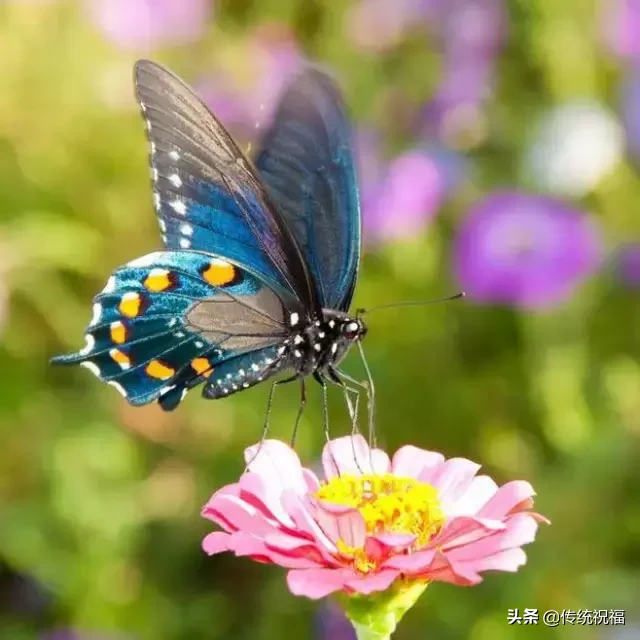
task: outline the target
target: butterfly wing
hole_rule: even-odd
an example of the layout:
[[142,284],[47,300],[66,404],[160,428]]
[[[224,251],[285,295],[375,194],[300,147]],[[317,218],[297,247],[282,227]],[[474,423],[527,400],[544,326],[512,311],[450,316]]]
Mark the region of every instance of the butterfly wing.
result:
[[116,270],[101,293],[94,298],[94,315],[85,333],[86,346],[77,353],[53,358],[57,364],[80,364],[88,368],[102,380],[114,386],[134,405],[142,405],[157,399],[164,409],[174,409],[179,403],[188,389],[203,382],[207,383],[204,396],[214,398],[232,394],[278,372],[285,365],[278,347],[286,338],[286,309],[280,298],[252,274],[231,262],[193,251],[153,252]]
[[308,68],[295,78],[285,93],[277,110],[274,122],[263,139],[261,149],[256,158],[256,167],[303,252],[307,264],[314,278],[322,306],[342,310],[347,310],[352,298],[359,266],[361,247],[361,219],[359,198],[351,139],[351,131],[339,91],[329,76],[315,68]]
[[315,288],[298,245],[265,189],[255,170],[228,133],[193,91],[171,72],[152,62],[144,60],[137,63],[135,69],[136,92],[148,130],[155,206],[165,245],[169,249],[192,249],[226,257],[251,272],[282,296],[289,298],[288,306],[298,311],[319,309]]

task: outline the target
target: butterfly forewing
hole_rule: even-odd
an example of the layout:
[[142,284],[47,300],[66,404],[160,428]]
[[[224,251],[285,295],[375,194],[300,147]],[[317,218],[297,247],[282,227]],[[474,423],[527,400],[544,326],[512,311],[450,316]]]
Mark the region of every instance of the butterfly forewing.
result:
[[152,62],[141,61],[136,64],[135,75],[137,95],[148,129],[155,205],[165,244],[169,249],[193,249],[227,257],[253,272],[269,286],[290,298],[290,306],[311,309],[317,308],[315,289],[298,245],[265,190],[255,170],[224,128],[191,89],[172,73]]
[[300,246],[316,283],[322,306],[326,308],[345,310],[350,306],[358,270],[361,248],[361,224],[359,199],[351,140],[351,132],[339,91],[329,76],[315,68],[308,68],[297,76],[286,91],[278,108],[274,123],[263,138],[261,151],[256,155],[256,165],[273,198]]

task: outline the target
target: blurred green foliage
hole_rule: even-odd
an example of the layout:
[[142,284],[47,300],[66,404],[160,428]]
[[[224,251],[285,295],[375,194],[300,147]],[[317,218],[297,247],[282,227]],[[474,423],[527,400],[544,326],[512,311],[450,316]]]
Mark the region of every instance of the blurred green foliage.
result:
[[[258,388],[222,402],[206,402],[193,392],[176,414],[163,414],[156,406],[134,409],[83,370],[51,370],[48,357],[80,346],[92,299],[113,268],[160,245],[150,197],[145,138],[130,86],[134,54],[113,50],[89,27],[77,3],[2,3],[0,11],[0,289],[2,313],[0,343],[0,561],[3,567],[0,638],[27,640],[54,626],[116,632],[150,640],[313,638],[316,604],[287,594],[283,570],[229,557],[205,558],[198,545],[209,529],[198,510],[212,492],[242,472],[242,449],[259,438],[268,390]],[[593,638],[606,636],[606,627],[511,627],[506,624],[507,608],[570,609],[626,609],[628,624],[640,622],[640,472],[640,308],[637,295],[620,287],[606,270],[563,307],[540,315],[459,302],[372,315],[366,347],[378,389],[377,426],[380,440],[390,451],[406,443],[478,460],[498,481],[526,478],[538,489],[537,509],[553,521],[527,550],[530,563],[516,575],[489,575],[481,586],[470,590],[435,584],[403,623],[396,637],[487,640],[523,637]],[[589,0],[510,2],[511,36],[499,63],[497,94],[487,107],[491,126],[484,144],[469,152],[471,175],[425,236],[366,253],[355,305],[439,296],[453,291],[449,254],[451,237],[472,199],[498,185],[518,186],[517,163],[535,113],[568,97],[594,96],[615,106],[618,66],[598,48],[596,4]],[[355,117],[384,131],[389,150],[401,149],[410,137],[383,96],[393,92],[414,108],[429,98],[438,80],[439,56],[425,37],[410,37],[386,56],[368,56],[351,46],[342,27],[344,4],[287,0],[221,1],[207,37],[199,43],[159,52],[154,56],[191,80],[222,68],[242,74],[242,46],[249,32],[266,21],[278,21],[294,29],[307,55],[339,68]],[[633,166],[625,162],[583,204],[601,218],[610,247],[637,234],[640,180]],[[297,450],[308,464],[316,462],[323,443],[318,393],[314,394],[300,431]],[[297,391],[284,389],[277,399],[271,435],[288,440],[297,407]],[[26,611],[10,593],[15,575],[31,576],[45,589],[45,603]],[[340,435],[350,428],[341,397],[331,395],[332,432]]]

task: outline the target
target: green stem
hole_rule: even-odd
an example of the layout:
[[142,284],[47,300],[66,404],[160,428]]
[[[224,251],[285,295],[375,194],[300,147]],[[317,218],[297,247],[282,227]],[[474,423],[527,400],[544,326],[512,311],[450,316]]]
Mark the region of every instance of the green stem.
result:
[[400,582],[393,586],[385,592],[370,596],[341,596],[340,600],[347,616],[355,628],[358,640],[389,640],[403,616],[415,603],[427,586],[427,582]]

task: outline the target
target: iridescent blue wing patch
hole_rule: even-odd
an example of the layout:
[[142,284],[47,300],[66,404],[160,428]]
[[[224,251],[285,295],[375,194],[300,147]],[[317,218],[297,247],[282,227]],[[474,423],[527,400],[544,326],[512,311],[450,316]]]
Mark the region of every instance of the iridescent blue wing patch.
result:
[[226,257],[253,274],[288,300],[288,307],[301,313],[304,309],[319,310],[315,288],[299,247],[251,164],[224,128],[192,90],[171,72],[150,61],[139,61],[135,68],[136,92],[149,135],[154,202],[165,245],[169,249],[178,250],[191,249]]
[[280,298],[253,275],[234,263],[194,251],[169,251],[153,253],[133,261],[115,271],[104,289],[94,299],[92,319],[85,333],[86,346],[78,352],[53,359],[56,364],[82,364],[105,382],[117,388],[131,404],[142,405],[157,399],[166,410],[177,406],[188,389],[203,382],[207,383],[207,397],[221,397],[250,386],[278,372],[280,365],[278,346],[287,338],[286,311]]
[[293,80],[281,101],[273,124],[264,137],[261,150],[256,157],[256,166],[272,197],[301,248],[314,279],[322,307],[347,311],[352,298],[358,271],[361,251],[361,216],[350,128],[339,91],[329,76],[316,68],[308,68]]

